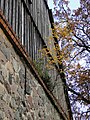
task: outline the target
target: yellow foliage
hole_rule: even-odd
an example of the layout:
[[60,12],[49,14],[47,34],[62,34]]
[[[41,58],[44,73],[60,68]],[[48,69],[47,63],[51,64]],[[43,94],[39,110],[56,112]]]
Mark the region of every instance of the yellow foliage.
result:
[[79,63],[77,65],[77,69],[80,69],[81,67]]

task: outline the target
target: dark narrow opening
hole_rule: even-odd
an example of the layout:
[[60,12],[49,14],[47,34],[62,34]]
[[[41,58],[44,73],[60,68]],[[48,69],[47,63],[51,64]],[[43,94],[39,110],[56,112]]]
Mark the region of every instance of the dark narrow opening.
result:
[[26,77],[26,73],[27,71],[25,66],[25,80],[24,89],[24,93],[26,96],[26,81],[27,83]]

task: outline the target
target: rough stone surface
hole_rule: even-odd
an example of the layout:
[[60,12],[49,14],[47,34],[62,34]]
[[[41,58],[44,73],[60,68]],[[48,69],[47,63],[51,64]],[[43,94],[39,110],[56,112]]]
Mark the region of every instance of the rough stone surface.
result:
[[[16,53],[12,46],[6,37],[1,29],[0,30],[0,120],[59,120],[57,119],[61,120],[58,114],[58,112],[56,116],[56,111],[54,107],[49,100],[45,93],[43,89],[36,79],[30,71],[28,67],[26,69],[27,73],[26,74],[26,79],[25,76],[25,66],[19,57]],[[26,81],[26,88],[25,87],[25,79]],[[25,95],[25,90],[26,90],[26,94]]]

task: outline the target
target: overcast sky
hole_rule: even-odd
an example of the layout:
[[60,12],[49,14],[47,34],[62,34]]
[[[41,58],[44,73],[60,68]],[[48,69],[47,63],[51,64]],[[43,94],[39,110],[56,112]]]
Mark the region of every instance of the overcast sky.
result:
[[[70,1],[69,5],[71,9],[77,9],[78,8],[80,4],[79,5],[79,0],[70,0]],[[48,2],[50,9],[53,8],[53,0],[48,0]]]

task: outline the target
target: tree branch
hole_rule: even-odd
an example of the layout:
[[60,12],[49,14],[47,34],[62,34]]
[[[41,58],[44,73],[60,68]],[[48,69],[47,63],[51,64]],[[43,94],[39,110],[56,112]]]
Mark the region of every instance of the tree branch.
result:
[[73,42],[76,42],[78,46],[82,47],[90,53],[90,47],[85,44],[83,40],[73,33],[76,38],[81,41],[83,45],[79,45],[76,41]]
[[69,91],[75,94],[79,97],[82,98],[80,99],[87,103],[90,104],[90,100],[89,100],[84,97],[79,93],[75,91],[72,89],[67,85],[66,87],[68,90]]

